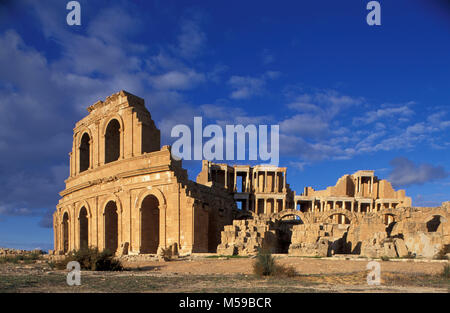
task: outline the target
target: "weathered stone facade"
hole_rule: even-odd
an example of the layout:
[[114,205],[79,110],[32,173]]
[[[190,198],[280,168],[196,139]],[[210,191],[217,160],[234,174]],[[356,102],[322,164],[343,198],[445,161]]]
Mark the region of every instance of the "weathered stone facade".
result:
[[449,243],[449,203],[444,203],[441,208],[411,208],[411,200],[403,190],[395,191],[387,180],[378,180],[373,171],[361,171],[341,177],[335,186],[317,191],[308,186],[300,196],[287,185],[287,167],[215,164],[204,160],[196,182],[190,181],[180,161],[173,158],[169,146],[160,147],[160,133],[145,106],[143,99],[122,91],[88,107],[89,114],[75,125],[72,150],[70,154],[70,173],[53,217],[55,254],[64,254],[74,249],[90,246],[111,250],[118,255],[159,254],[169,250],[181,253],[202,252],[217,252],[221,254],[254,254],[262,247],[274,252],[310,256],[328,256],[341,253],[349,253],[370,256],[404,256],[413,254],[430,258]]
[[[324,257],[336,254],[354,254],[370,257],[409,257],[413,255],[420,257],[433,258],[442,248],[449,247],[450,241],[449,206],[448,202],[437,208],[411,208],[411,198],[407,197],[404,190],[395,191],[387,180],[379,180],[372,171],[361,171],[341,177],[335,185],[319,192],[308,186],[302,194],[297,196],[286,183],[286,168],[250,167],[210,164],[205,161],[202,172],[199,176],[204,179],[207,173],[222,172],[230,173],[226,188],[233,193],[235,199],[245,199],[237,218],[244,218],[248,220],[236,220],[222,232],[222,240],[217,252],[223,254],[232,253],[245,255],[254,254],[261,248],[274,252],[303,256],[317,256]],[[238,190],[236,177],[243,168],[246,173],[244,186]],[[275,177],[281,177],[282,184],[278,182]],[[212,173],[211,180],[219,176]],[[281,199],[277,207],[271,203],[277,203]]]
[[144,100],[128,93],[121,91],[89,107],[89,114],[75,125],[72,151],[70,155],[70,175],[66,181],[66,188],[60,193],[62,197],[54,214],[54,241],[55,253],[60,254],[85,246],[92,246],[113,251],[117,254],[138,254],[157,253],[158,248],[165,248],[176,243],[181,252],[202,252],[215,251],[220,241],[220,232],[225,225],[231,224],[236,206],[232,196],[223,188],[198,184],[189,180],[186,172],[182,167],[181,162],[173,159],[169,146],[160,147],[160,134],[144,104]]

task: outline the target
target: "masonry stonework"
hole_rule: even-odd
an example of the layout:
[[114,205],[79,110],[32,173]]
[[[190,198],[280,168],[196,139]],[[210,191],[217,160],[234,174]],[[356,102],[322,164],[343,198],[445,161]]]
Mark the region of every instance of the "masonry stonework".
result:
[[341,177],[334,186],[319,191],[307,186],[299,196],[287,184],[287,168],[262,165],[258,166],[217,164],[202,160],[202,169],[195,182],[188,179],[187,171],[182,168],[182,162],[173,157],[170,146],[160,147],[160,133],[142,99],[126,92],[121,91],[88,107],[89,114],[75,125],[70,160],[70,173],[53,217],[54,237],[54,254],[65,254],[72,250],[90,246],[109,250],[117,255],[155,254],[170,247],[182,253],[205,252],[216,252],[220,254],[256,254],[262,247],[276,253],[310,256],[329,256],[340,253],[365,255],[371,257],[388,256],[392,257],[414,255],[432,257],[442,249],[448,249],[450,241],[449,218],[450,203],[444,203],[440,208],[414,208],[403,190],[394,190],[388,181],[378,179],[373,171],[365,170]]
[[236,207],[232,195],[222,188],[198,184],[189,180],[187,173],[182,167],[181,161],[173,159],[169,146],[160,147],[160,133],[145,106],[144,100],[126,92],[122,91],[88,107],[89,114],[75,125],[73,139],[73,147],[70,156],[70,173],[53,217],[55,254],[64,254],[74,249],[91,246],[109,250],[117,254],[140,254],[157,253],[158,249],[177,244],[181,253],[215,251],[220,239],[220,232],[224,226],[231,223],[233,211]]

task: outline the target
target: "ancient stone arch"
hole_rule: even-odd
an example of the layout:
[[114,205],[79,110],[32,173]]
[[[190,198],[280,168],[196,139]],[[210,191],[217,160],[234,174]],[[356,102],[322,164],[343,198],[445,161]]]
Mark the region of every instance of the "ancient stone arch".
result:
[[79,212],[78,219],[78,227],[79,239],[78,237],[79,244],[79,248],[85,248],[89,247],[89,221],[87,208],[83,206],[80,210]]
[[350,224],[357,222],[357,218],[356,214],[353,213],[348,211],[348,210],[340,208],[341,209],[336,209],[324,212],[318,217],[319,222],[323,223],[327,223],[329,218],[334,215],[338,214],[340,215],[344,215],[346,219],[348,219]]
[[62,239],[61,241],[62,247],[61,247],[64,253],[65,253],[69,252],[70,246],[70,229],[71,231],[70,223],[71,219],[70,218],[70,213],[68,209],[66,209],[62,211],[61,227],[61,231]]
[[283,210],[277,213],[272,214],[272,216],[271,217],[276,220],[280,220],[287,216],[296,216],[300,218],[303,223],[307,223],[311,222],[309,220],[303,212],[297,210],[287,209],[288,210]]
[[123,139],[121,137],[121,132],[120,124],[116,119],[112,119],[108,124],[106,130],[104,134],[104,138],[105,160],[105,164],[115,161],[119,160],[121,156],[121,147]]
[[152,195],[156,197],[161,205],[166,205],[166,198],[163,193],[160,189],[156,187],[151,187],[153,188],[145,188],[140,192],[136,198],[135,202],[135,206],[136,208],[140,208],[145,197],[149,196],[147,195]]
[[[153,187],[155,188],[146,188],[140,192],[135,201],[135,208],[138,212],[139,243],[139,249],[141,253],[156,253],[159,246],[165,247],[166,219],[166,198],[163,193],[159,188]],[[148,210],[156,210],[158,211],[158,217],[154,216],[153,224],[150,220],[152,216]],[[152,197],[157,200],[157,204],[153,203],[145,203],[143,202]],[[156,238],[153,243],[146,240],[145,237],[150,237]],[[157,240],[158,246],[154,247]]]
[[105,206],[103,215],[104,227],[103,226],[104,232],[104,248],[115,254],[119,246],[119,214],[117,204],[116,202],[111,200],[111,201],[107,202]]

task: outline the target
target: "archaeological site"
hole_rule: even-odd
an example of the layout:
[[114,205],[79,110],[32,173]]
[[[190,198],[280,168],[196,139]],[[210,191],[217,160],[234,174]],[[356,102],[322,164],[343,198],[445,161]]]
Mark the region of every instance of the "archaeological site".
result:
[[62,255],[72,250],[90,246],[113,251],[117,256],[128,255],[157,254],[163,249],[173,249],[182,254],[211,252],[221,255],[253,255],[260,249],[299,256],[324,257],[342,254],[370,257],[412,257],[433,258],[440,253],[448,253],[450,242],[450,202],[443,203],[441,207],[426,208],[412,206],[411,198],[407,197],[404,190],[394,190],[389,181],[379,179],[372,170],[361,170],[338,179],[336,185],[323,190],[306,187],[300,194],[291,189],[287,181],[287,168],[283,167],[216,164],[205,160],[195,182],[190,180],[180,161],[172,156],[170,146],[160,146],[160,133],[142,99],[123,90],[88,107],[89,114],[74,125],[73,146],[70,154],[70,173],[53,216],[54,248],[49,254]]

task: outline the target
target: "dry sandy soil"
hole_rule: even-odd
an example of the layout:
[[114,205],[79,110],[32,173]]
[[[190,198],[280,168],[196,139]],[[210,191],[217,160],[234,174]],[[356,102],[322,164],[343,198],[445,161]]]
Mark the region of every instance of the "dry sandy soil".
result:
[[126,270],[121,272],[94,272],[82,271],[82,286],[67,286],[66,281],[67,271],[51,269],[45,260],[30,264],[0,264],[0,292],[250,292],[419,292],[448,293],[450,289],[450,280],[441,275],[443,267],[450,262],[419,262],[411,260],[397,261],[381,261],[381,286],[369,286],[366,281],[367,273],[366,266],[368,261],[363,259],[345,260],[287,257],[277,257],[278,264],[293,266],[298,274],[293,277],[277,277],[259,278],[252,273],[253,258],[216,258],[192,257],[164,262],[153,260],[144,261],[124,262]]

